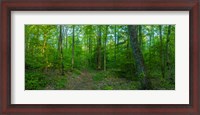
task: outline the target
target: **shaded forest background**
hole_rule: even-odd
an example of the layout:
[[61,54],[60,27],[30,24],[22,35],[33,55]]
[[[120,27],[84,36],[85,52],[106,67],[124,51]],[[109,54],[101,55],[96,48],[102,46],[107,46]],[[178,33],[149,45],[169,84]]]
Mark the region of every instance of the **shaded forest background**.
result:
[[25,90],[47,90],[51,89],[82,90],[138,90],[175,90],[175,25],[25,25]]

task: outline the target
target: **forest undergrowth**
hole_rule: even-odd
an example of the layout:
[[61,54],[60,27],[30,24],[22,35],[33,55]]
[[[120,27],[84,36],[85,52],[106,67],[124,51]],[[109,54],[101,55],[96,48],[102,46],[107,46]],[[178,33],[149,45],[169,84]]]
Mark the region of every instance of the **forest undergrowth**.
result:
[[[73,71],[68,71],[64,72],[64,75],[60,75],[59,71],[57,70],[50,72],[45,72],[43,73],[34,71],[30,71],[26,73],[27,81],[27,89],[49,90],[57,90],[55,89],[64,90],[102,90],[100,89],[107,90],[120,90],[118,89],[125,90],[130,90],[137,89],[137,85],[139,82],[134,81],[130,81],[124,78],[122,78],[114,76],[113,72],[111,71],[90,70],[80,70],[76,69]],[[30,80],[27,78],[35,78],[31,80]]]
[[[75,69],[72,71],[65,71],[63,75],[60,74],[59,70],[56,70],[44,72],[30,70],[26,72],[26,89],[29,90],[136,90],[140,89],[140,83],[137,79],[133,79],[131,80],[127,78],[121,77],[118,74],[115,70],[109,70],[105,71],[101,70],[83,69],[81,70]],[[169,85],[169,83],[164,80],[160,80],[160,81],[157,80],[152,78],[154,88],[152,89],[155,89],[159,90],[159,86],[161,91],[162,89],[163,91],[166,87],[169,89],[173,89],[174,87],[173,85]]]

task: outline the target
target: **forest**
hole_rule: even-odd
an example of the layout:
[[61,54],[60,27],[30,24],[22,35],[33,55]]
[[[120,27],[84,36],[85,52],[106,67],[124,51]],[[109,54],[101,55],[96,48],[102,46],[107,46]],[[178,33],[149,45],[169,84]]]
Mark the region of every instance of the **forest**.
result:
[[175,90],[175,25],[75,25],[63,24],[61,25],[25,25],[25,90]]

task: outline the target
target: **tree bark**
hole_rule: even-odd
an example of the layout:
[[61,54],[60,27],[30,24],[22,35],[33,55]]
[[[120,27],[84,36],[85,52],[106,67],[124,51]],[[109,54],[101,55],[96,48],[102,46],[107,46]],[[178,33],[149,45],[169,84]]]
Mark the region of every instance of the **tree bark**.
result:
[[163,26],[159,25],[159,29],[160,39],[160,56],[161,64],[160,62],[161,66],[161,71],[163,79],[165,76],[165,72],[164,68],[165,70],[164,65],[164,58],[163,45],[162,31],[162,27]]
[[154,36],[153,31],[154,33],[153,29],[154,31],[154,26],[152,24],[151,28],[149,38],[150,36],[149,43],[149,68],[147,69],[151,70],[151,62],[152,64],[151,59],[152,58],[151,55],[152,55],[151,52],[151,46],[152,38],[154,38]]
[[[91,66],[92,61],[91,59],[92,55],[91,57],[92,53],[92,47],[91,49],[92,45],[91,41],[92,43],[91,38],[91,34],[89,34],[89,42],[88,40],[89,44],[89,47],[88,45],[89,51],[89,66]],[[91,32],[92,28],[93,27],[89,26],[89,32]]]
[[104,43],[104,71],[106,71],[106,48],[107,36],[108,26],[106,26],[106,30]]
[[145,72],[144,58],[143,58],[141,50],[138,43],[137,32],[137,26],[135,25],[129,25],[128,28],[129,29],[130,41],[133,53],[134,58],[135,60],[137,75],[141,78],[140,83],[141,81],[141,89],[145,90],[146,89],[150,89],[150,85],[146,82],[148,82],[150,81],[147,81],[146,70]]
[[74,29],[75,29],[74,25],[72,26],[73,30],[72,43],[72,71],[74,67],[74,38],[75,40],[74,36],[75,37],[74,33]]
[[65,33],[66,36],[66,50],[68,47],[68,27],[66,27],[66,32],[65,30],[66,34]]
[[[171,34],[171,25],[168,26],[168,31],[166,45],[166,57],[165,55],[166,59],[166,63],[167,73],[169,73],[170,67],[169,69],[170,62],[168,54],[169,55],[168,49],[169,50],[170,34]],[[168,79],[170,79],[170,73],[168,76]]]
[[61,69],[60,70],[62,75],[64,75],[64,70],[63,72],[64,66],[63,59],[63,55],[62,42],[62,38],[63,40],[62,36],[63,38],[62,33],[62,25],[60,25],[60,31],[58,43],[58,52],[59,56],[58,54],[60,61],[59,60],[60,64],[59,62]]
[[101,69],[101,26],[99,26],[98,39],[98,58],[97,63],[98,61],[98,65],[97,69]]

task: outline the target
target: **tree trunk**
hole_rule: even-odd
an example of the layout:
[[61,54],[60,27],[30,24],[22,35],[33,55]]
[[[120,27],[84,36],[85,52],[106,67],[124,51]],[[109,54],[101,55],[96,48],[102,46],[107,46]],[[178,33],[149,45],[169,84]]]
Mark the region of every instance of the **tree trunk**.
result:
[[161,66],[161,70],[162,76],[164,79],[165,75],[164,64],[164,58],[163,45],[162,31],[162,27],[163,26],[159,25],[159,29],[160,39],[160,54]]
[[152,58],[151,55],[152,55],[151,52],[151,46],[152,38],[154,38],[154,34],[153,31],[154,33],[153,29],[154,31],[154,26],[152,24],[150,32],[150,36],[148,37],[150,37],[149,42],[149,68],[148,68],[150,72],[151,70],[151,62],[152,64],[151,59]]
[[132,49],[135,62],[136,66],[137,75],[141,78],[140,83],[141,81],[141,89],[150,89],[150,86],[148,82],[151,82],[147,80],[146,72],[145,70],[144,59],[142,55],[142,53],[139,46],[138,42],[137,33],[137,26],[135,25],[129,25],[128,28],[129,29],[130,41]]
[[104,71],[106,71],[106,48],[107,36],[108,26],[106,26],[106,31],[104,43]]
[[91,48],[91,37],[89,37],[89,65],[90,67],[92,62],[91,57],[92,53]]
[[72,29],[73,27],[73,31],[72,44],[72,71],[74,67],[74,38],[75,40],[74,36],[75,38],[74,31],[75,28],[73,24]]
[[101,26],[99,26],[98,39],[98,58],[97,63],[98,61],[98,65],[97,69],[101,69]]
[[64,75],[64,70],[63,72],[64,67],[63,60],[63,55],[62,42],[62,25],[60,25],[60,32],[59,43],[59,47],[58,51],[60,55],[59,54],[60,59],[61,69],[61,74]]
[[65,30],[66,34],[65,33],[66,36],[66,50],[68,47],[68,27],[66,27],[66,32]]
[[[88,40],[89,44],[88,42],[89,46],[88,45],[89,53],[89,66],[91,66],[92,62],[91,58],[92,58],[91,54],[92,56],[92,48],[90,47],[92,47],[91,34],[91,32],[89,35],[89,40],[88,38],[89,42]],[[92,29],[92,26],[89,26],[89,31],[90,33]]]
[[[166,57],[165,55],[166,59],[166,63],[167,73],[171,72],[169,70],[171,69],[169,68],[170,62],[168,54],[169,55],[168,49],[169,50],[170,34],[171,34],[171,25],[168,26],[168,31],[166,45]],[[171,74],[168,74],[168,78],[169,80],[171,76],[169,75]]]
[[[130,42],[131,41],[127,40],[127,46],[126,44],[127,52],[127,56],[126,54],[127,60],[130,60]],[[130,39],[130,35],[129,38],[127,39]],[[128,32],[128,34],[129,34],[129,33]]]
[[[65,36],[66,42],[65,40],[66,48],[66,49],[64,53],[66,53],[65,59],[66,57],[65,61],[68,62],[67,59],[69,57],[67,53],[68,53],[68,26],[64,26],[66,27],[65,32]],[[64,65],[64,64],[63,63],[63,65]]]

